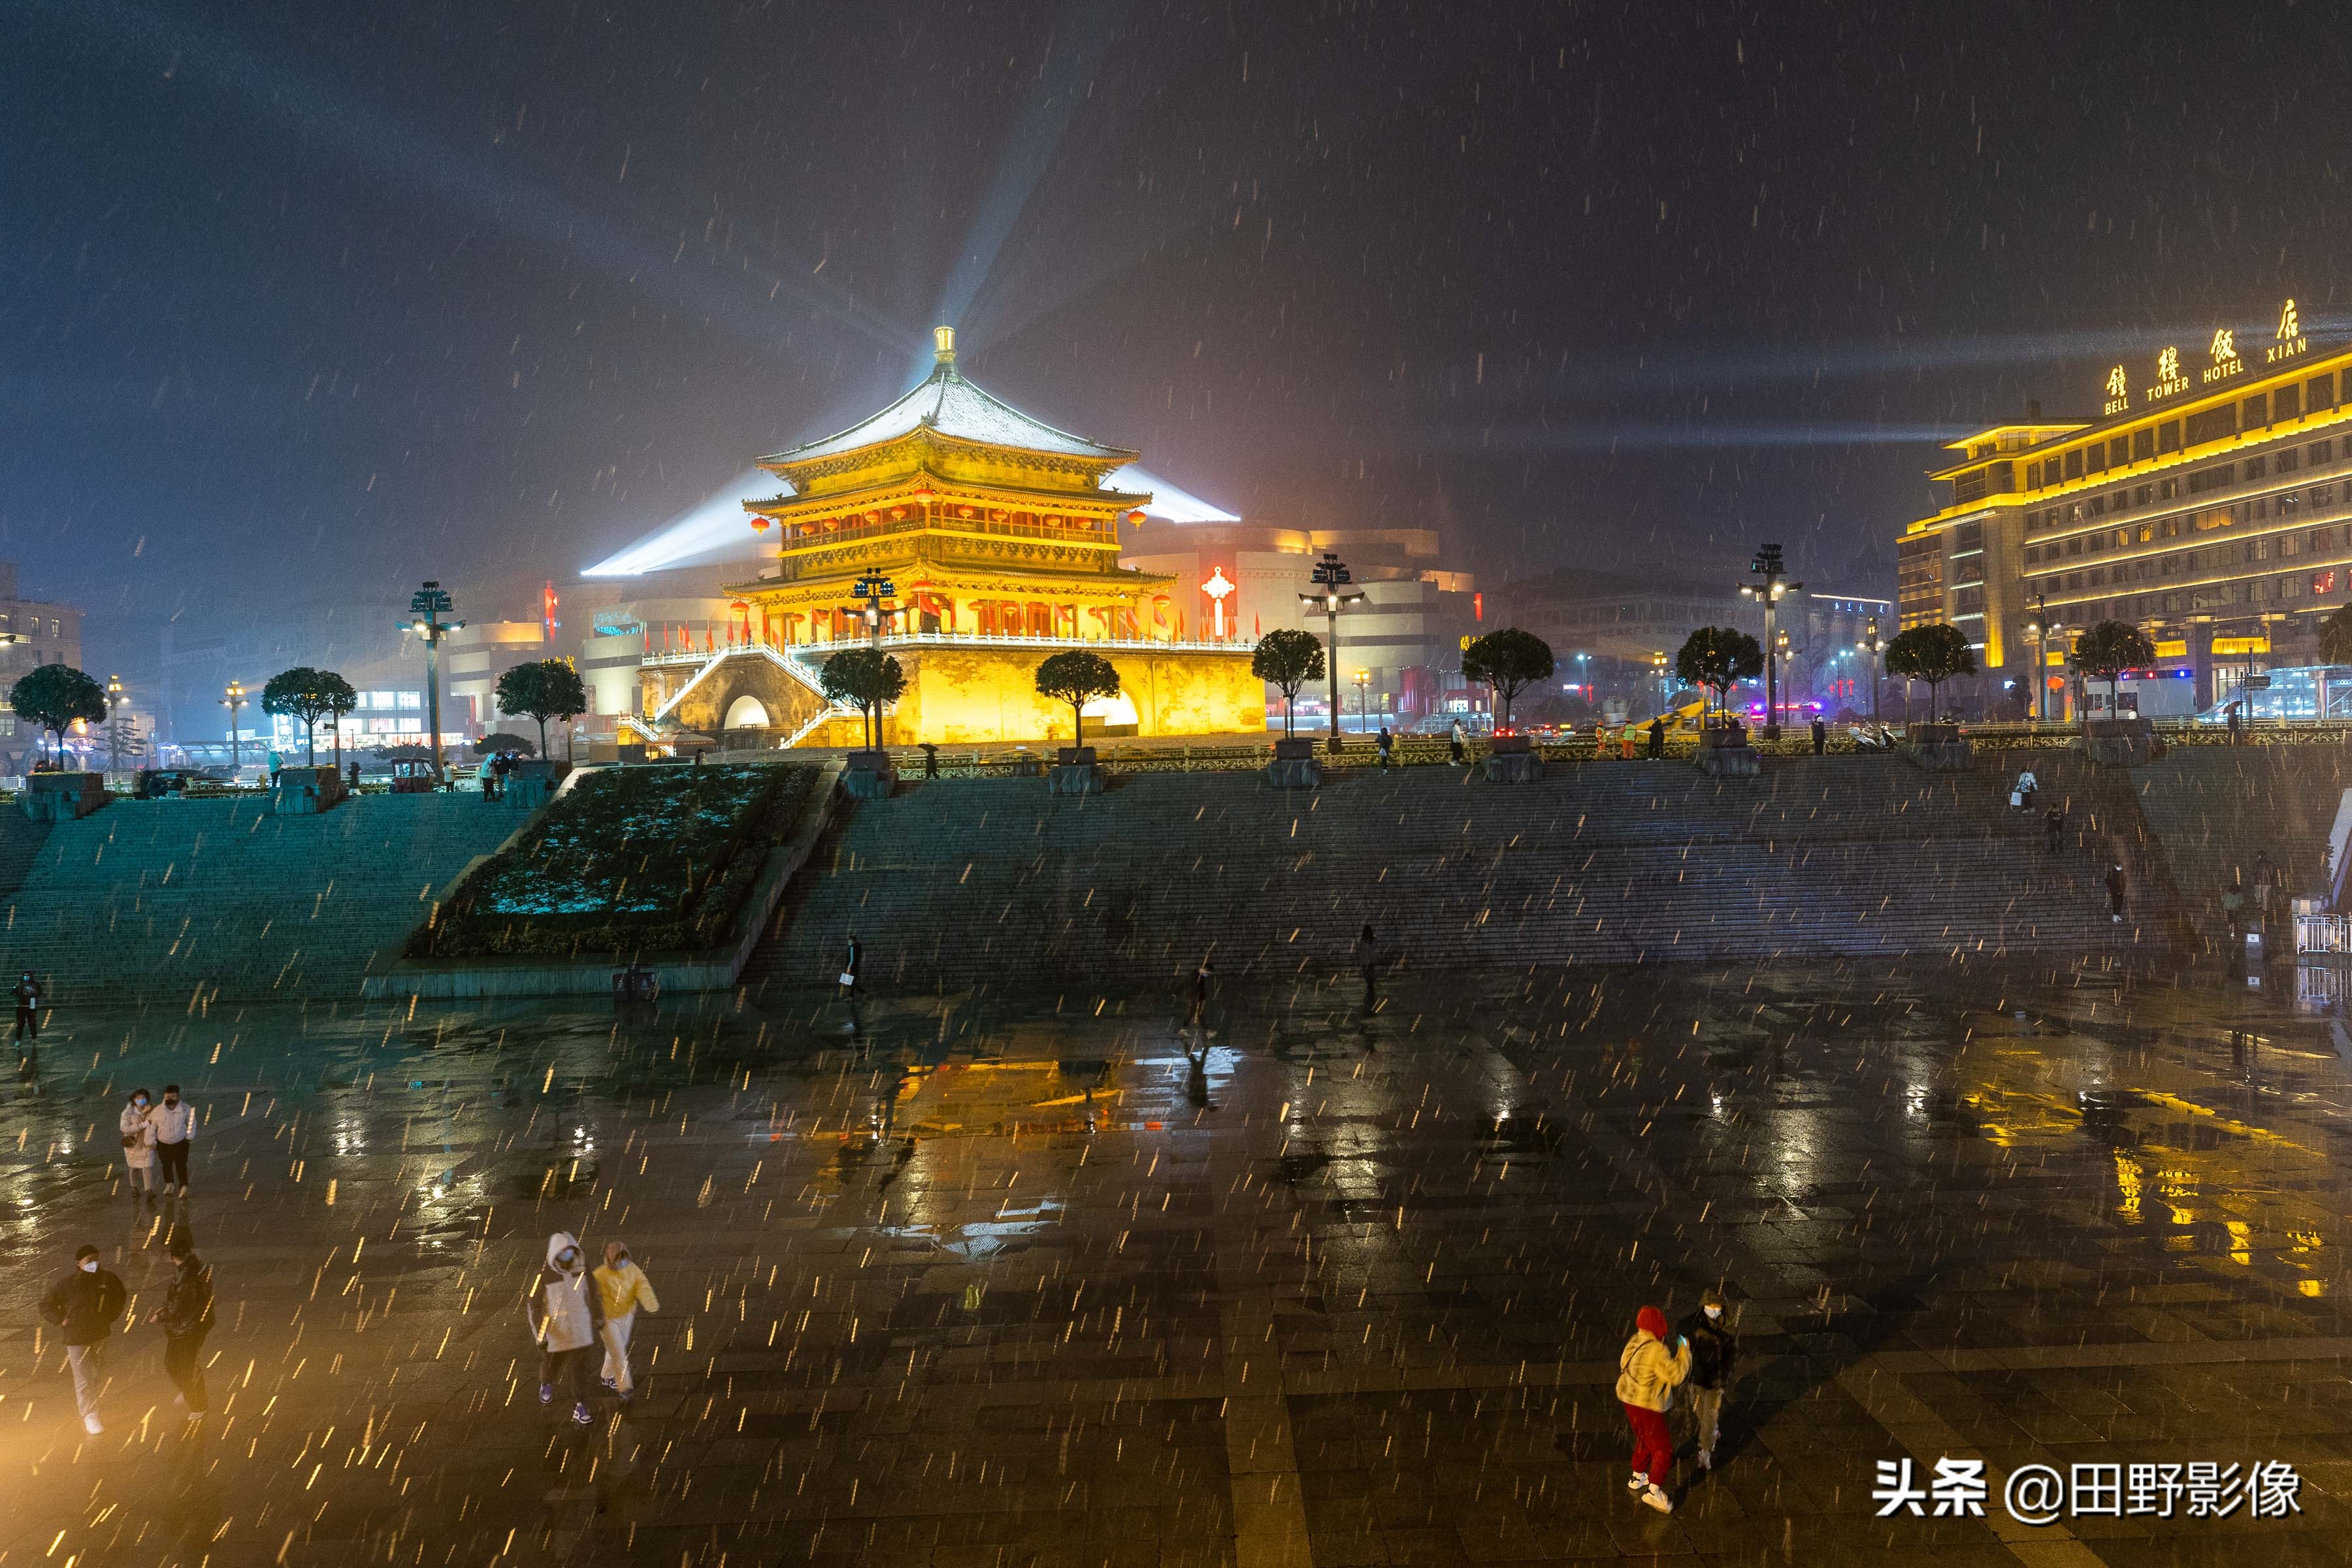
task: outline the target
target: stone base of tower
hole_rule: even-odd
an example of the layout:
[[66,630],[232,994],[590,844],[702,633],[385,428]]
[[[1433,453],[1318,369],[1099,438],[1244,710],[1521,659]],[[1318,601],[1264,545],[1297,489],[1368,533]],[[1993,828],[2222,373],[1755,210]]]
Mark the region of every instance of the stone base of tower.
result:
[[[890,649],[906,673],[908,689],[885,722],[885,743],[895,746],[987,744],[1068,741],[1073,724],[1069,707],[1035,692],[1035,668],[1055,648],[925,647]],[[1160,653],[1123,649],[1105,654],[1120,676],[1122,694],[1087,720],[1087,735],[1171,736],[1265,732],[1264,683],[1251,672],[1249,651],[1222,652],[1188,649]],[[839,743],[820,728],[803,744]]]

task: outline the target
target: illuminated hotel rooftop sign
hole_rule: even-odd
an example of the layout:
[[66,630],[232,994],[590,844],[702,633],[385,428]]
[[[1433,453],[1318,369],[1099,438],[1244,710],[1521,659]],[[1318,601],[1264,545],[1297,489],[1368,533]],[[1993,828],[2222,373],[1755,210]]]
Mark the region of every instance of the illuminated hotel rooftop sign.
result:
[[[2242,373],[2246,365],[2237,351],[2233,328],[2217,328],[2208,348],[2210,363],[2196,377],[2196,385],[2211,386],[2230,380]],[[2264,350],[2263,364],[2276,364],[2301,355],[2308,350],[2308,338],[2302,331],[2295,301],[2292,298],[2284,302],[2272,344]],[[2181,366],[2179,348],[2168,345],[2158,356],[2154,384],[2141,390],[2142,403],[2154,404],[2189,391],[2193,384]],[[2107,374],[2101,411],[2110,416],[2128,413],[2131,404],[2126,366],[2116,364]]]

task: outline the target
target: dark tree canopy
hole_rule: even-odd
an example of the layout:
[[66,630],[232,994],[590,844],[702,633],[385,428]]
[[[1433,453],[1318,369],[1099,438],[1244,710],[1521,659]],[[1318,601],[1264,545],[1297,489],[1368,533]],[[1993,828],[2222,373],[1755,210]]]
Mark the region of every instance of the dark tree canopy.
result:
[[540,754],[546,753],[546,722],[551,717],[567,721],[589,710],[589,700],[584,683],[574,667],[566,660],[550,659],[516,666],[500,675],[496,686],[496,703],[501,712],[533,718],[540,726]]
[[1885,646],[1885,663],[1889,674],[1924,681],[1930,686],[1930,722],[1937,721],[1940,685],[1955,677],[1975,673],[1978,668],[1972,648],[1962,632],[1946,623],[1915,627],[1899,634]]
[[2126,670],[2153,666],[2157,657],[2153,642],[2147,634],[2129,622],[2106,620],[2095,624],[2078,637],[2071,658],[2074,666],[2087,675],[2105,679],[2110,687],[2110,716],[2115,715],[2121,675]]
[[2326,616],[2318,626],[2318,657],[2323,663],[2333,666],[2352,665],[2352,605],[2347,605]]
[[76,721],[101,722],[108,717],[104,689],[93,677],[68,666],[58,664],[37,667],[17,680],[9,690],[9,707],[19,715],[33,721],[52,736],[52,761],[60,753],[63,732]]
[[1119,674],[1108,659],[1090,651],[1076,648],[1050,655],[1038,665],[1034,679],[1036,690],[1042,695],[1067,703],[1074,710],[1074,744],[1083,746],[1083,706],[1093,700],[1118,695],[1121,689]]
[[1676,676],[1686,685],[1705,688],[1715,692],[1717,710],[1727,708],[1729,689],[1740,679],[1751,679],[1763,672],[1763,654],[1756,637],[1736,627],[1702,626],[1695,630],[1678,651],[1675,662]]
[[266,713],[298,718],[305,726],[307,761],[315,766],[315,724],[322,719],[349,712],[357,706],[357,692],[339,673],[296,666],[271,678],[265,685],[259,703]]
[[832,656],[822,668],[819,683],[827,700],[837,704],[846,703],[857,707],[865,718],[868,745],[879,744],[879,709],[903,696],[907,685],[903,669],[894,657],[869,647],[848,649]]
[[1463,672],[1465,679],[1488,685],[1494,693],[1503,727],[1510,727],[1512,702],[1524,689],[1538,681],[1549,680],[1557,668],[1551,649],[1539,637],[1517,628],[1503,628],[1473,640],[1463,652]]
[[493,731],[479,738],[474,744],[478,754],[485,756],[504,752],[512,752],[525,756],[536,755],[533,742],[527,737],[505,731]]
[[1307,682],[1323,678],[1327,669],[1325,655],[1321,641],[1305,631],[1293,628],[1278,628],[1262,637],[1252,656],[1252,672],[1260,679],[1276,686],[1285,698],[1285,734],[1291,735],[1296,696]]

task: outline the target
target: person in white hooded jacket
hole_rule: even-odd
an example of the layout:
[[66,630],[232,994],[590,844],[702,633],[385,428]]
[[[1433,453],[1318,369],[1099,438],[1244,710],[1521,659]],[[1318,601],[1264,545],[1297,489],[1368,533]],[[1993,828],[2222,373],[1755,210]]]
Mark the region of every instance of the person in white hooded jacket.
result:
[[548,1237],[545,1263],[526,1300],[527,1318],[541,1350],[541,1403],[552,1403],[557,1382],[568,1380],[574,1394],[572,1420],[584,1426],[594,1419],[588,1405],[593,1373],[593,1357],[601,1346],[605,1317],[601,1294],[574,1237],[559,1231]]

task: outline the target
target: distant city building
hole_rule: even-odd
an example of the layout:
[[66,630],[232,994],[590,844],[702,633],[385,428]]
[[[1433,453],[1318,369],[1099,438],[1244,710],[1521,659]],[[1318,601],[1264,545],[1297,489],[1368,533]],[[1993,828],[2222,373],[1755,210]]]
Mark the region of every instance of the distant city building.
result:
[[[1316,590],[1310,575],[1324,551],[1339,554],[1365,600],[1339,616],[1339,672],[1343,712],[1351,716],[1361,700],[1374,723],[1387,718],[1403,723],[1444,711],[1449,692],[1470,707],[1460,674],[1462,642],[1482,629],[1475,579],[1445,563],[1438,532],[1421,529],[1323,530],[1262,521],[1179,523],[1153,519],[1138,529],[1121,555],[1121,564],[1170,578],[1181,636],[1253,639],[1278,627],[1304,629],[1323,638],[1327,617],[1302,605],[1300,595]],[[1328,707],[1328,679],[1300,694],[1300,714],[1321,715]],[[1353,679],[1359,669],[1368,676],[1360,692]]]
[[[1656,698],[1660,692],[1662,662],[1669,686],[1672,662],[1688,636],[1702,626],[1734,626],[1761,640],[1765,631],[1762,604],[1739,593],[1736,574],[1718,584],[1570,570],[1515,582],[1499,590],[1491,621],[1517,626],[1542,638],[1553,649],[1561,685],[1580,687],[1588,700]],[[1790,700],[1866,711],[1870,706],[1868,658],[1856,651],[1874,618],[1883,638],[1893,636],[1894,604],[1882,597],[1801,589],[1783,596],[1776,623],[1790,637],[1786,671]]]
[[[81,637],[82,610],[60,603],[20,597],[16,563],[0,563],[0,701],[16,680],[37,666],[60,664],[84,669]],[[47,742],[36,725],[22,721],[12,711],[0,709],[0,773],[19,774]]]
[[2142,363],[2116,363],[2083,400],[2096,415],[2046,420],[2032,404],[2025,420],[1992,426],[1949,444],[1957,458],[1931,471],[1946,504],[1901,532],[1898,595],[1905,627],[1944,621],[1961,629],[1980,652],[1980,699],[2031,700],[2038,657],[2045,712],[2073,713],[2084,692],[2068,659],[2074,637],[2100,620],[2129,621],[2148,633],[2166,678],[2188,671],[2199,707],[2228,700],[2250,676],[2316,661],[2315,624],[2352,601],[2352,341],[2313,342],[2291,300],[2270,321],[2198,333]]

